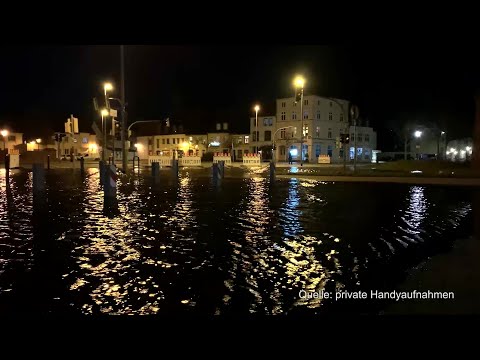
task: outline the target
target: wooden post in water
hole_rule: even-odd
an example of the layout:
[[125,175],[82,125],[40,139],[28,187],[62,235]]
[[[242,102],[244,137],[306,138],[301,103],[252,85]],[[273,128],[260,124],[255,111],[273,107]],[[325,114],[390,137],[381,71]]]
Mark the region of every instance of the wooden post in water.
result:
[[45,175],[44,164],[42,163],[36,163],[32,165],[33,181],[33,192],[36,193],[40,193],[44,191],[45,189]]
[[160,169],[160,165],[159,162],[153,162],[152,165],[152,177],[154,178],[154,182],[157,183],[159,182]]
[[83,177],[85,174],[84,160],[83,155],[80,159],[80,168],[81,176]]
[[272,184],[275,180],[276,172],[275,164],[272,159],[270,162],[270,181]]
[[47,169],[50,170],[50,155],[47,155]]
[[5,174],[6,180],[6,185],[9,186],[9,180],[10,162],[10,157],[8,153],[6,153],[5,156],[5,164],[6,176]]
[[104,188],[104,197],[109,198],[116,198],[116,179],[117,181],[116,169],[115,165],[110,164],[106,166]]
[[100,181],[100,185],[104,185],[105,171],[105,161],[101,160],[99,162],[99,167]]
[[174,159],[173,161],[172,159],[172,174],[174,178],[178,178],[178,159]]

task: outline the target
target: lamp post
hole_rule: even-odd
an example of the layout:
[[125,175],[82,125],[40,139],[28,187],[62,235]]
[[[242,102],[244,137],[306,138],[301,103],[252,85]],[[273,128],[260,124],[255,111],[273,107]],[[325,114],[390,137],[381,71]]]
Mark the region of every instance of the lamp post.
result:
[[298,102],[297,97],[298,99],[298,93],[300,90],[300,103],[301,129],[301,133],[300,150],[301,166],[303,166],[303,140],[304,136],[303,121],[303,104],[304,88],[305,80],[302,76],[298,76],[294,79],[294,83],[296,90],[296,96],[295,101]]
[[106,159],[106,122],[105,117],[108,116],[108,112],[106,109],[102,109],[101,111],[102,125],[103,141],[102,150],[102,161],[105,161]]
[[[108,97],[107,92],[113,90],[113,85],[110,83],[104,83],[103,87],[104,89],[105,102],[106,110],[106,115],[103,116],[109,116],[110,114],[110,106]],[[113,135],[112,159],[114,164],[115,143],[115,139]],[[104,132],[105,148],[106,146],[106,135]],[[112,127],[113,125],[113,119],[112,121]],[[106,125],[105,127],[105,132],[106,130]],[[105,121],[106,123],[106,118]]]
[[121,113],[122,117],[121,121],[122,127],[121,132],[122,154],[122,167],[124,172],[126,173],[128,164],[127,161],[127,154],[126,143],[128,135],[128,133],[126,137],[125,135],[126,129],[125,130],[126,118],[126,112],[125,108],[126,104],[122,100],[117,98],[110,97],[107,99],[116,101],[120,104],[121,108]]
[[258,113],[260,109],[260,107],[257,103],[254,108],[255,112],[256,124],[255,131],[256,149],[255,154],[259,153],[258,152],[258,142],[259,138],[258,129]]
[[0,131],[0,133],[3,139],[3,150],[5,150],[6,146],[6,139],[9,134],[9,131],[5,129],[4,129]]

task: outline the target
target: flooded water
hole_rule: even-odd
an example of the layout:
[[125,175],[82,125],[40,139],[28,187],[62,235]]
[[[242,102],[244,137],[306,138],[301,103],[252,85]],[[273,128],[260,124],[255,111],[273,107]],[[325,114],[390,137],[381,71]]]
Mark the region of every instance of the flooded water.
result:
[[210,170],[181,170],[178,181],[174,181],[168,171],[162,171],[159,183],[155,183],[148,172],[139,176],[119,176],[117,204],[105,204],[96,169],[87,169],[87,176],[82,178],[77,170],[51,170],[47,175],[46,196],[32,196],[32,172],[16,170],[11,177],[8,189],[5,182],[5,171],[0,172],[0,311],[29,313],[140,314],[165,314],[189,312],[203,314],[290,314],[344,312],[378,312],[384,304],[367,302],[335,302],[324,299],[299,299],[299,290],[326,290],[393,289],[403,280],[406,271],[433,254],[448,250],[455,240],[472,234],[472,190],[450,187],[387,184],[329,183],[295,179],[277,180],[273,185],[264,174],[243,173],[240,169],[226,170],[226,177],[219,187],[211,183]]

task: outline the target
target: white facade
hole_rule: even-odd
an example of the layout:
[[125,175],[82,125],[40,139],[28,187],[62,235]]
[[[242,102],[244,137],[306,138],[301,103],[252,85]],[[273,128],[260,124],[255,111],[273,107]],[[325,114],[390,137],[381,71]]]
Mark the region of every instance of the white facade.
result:
[[101,148],[97,145],[96,135],[88,133],[78,133],[74,134],[68,134],[62,138],[60,142],[56,143],[57,149],[57,158],[68,157],[71,155],[88,157],[94,159],[100,158]]
[[179,152],[189,153],[187,154],[202,156],[207,150],[207,135],[197,135],[175,134],[168,134],[164,135],[143,136],[137,137],[136,148],[140,159],[148,159],[148,156],[157,155],[173,156]]
[[[316,163],[320,155],[330,155],[332,163],[343,161],[343,149],[339,143],[341,133],[350,133],[352,138],[348,147],[353,147],[354,128],[348,122],[349,101],[340,99],[333,99],[312,95],[305,95],[303,101],[303,114],[300,114],[301,108],[300,103],[295,103],[295,97],[276,99],[276,116],[263,116],[258,118],[259,147],[266,146],[272,146],[275,139],[275,157],[277,161],[288,161],[289,151],[294,161],[300,161],[301,127],[303,115],[303,145],[304,161]],[[376,134],[371,127],[357,127],[357,161],[370,161],[372,152],[376,146]],[[250,127],[252,138],[256,138],[256,126],[255,118],[250,118]],[[353,149],[351,155],[353,161]],[[255,145],[253,140],[253,149]]]

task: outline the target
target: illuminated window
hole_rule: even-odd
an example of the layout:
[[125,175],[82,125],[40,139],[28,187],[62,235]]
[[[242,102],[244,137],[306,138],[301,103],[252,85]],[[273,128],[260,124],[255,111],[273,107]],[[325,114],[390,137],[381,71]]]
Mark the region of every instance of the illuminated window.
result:
[[286,114],[284,110],[281,114],[281,120],[286,120]]
[[362,153],[362,148],[358,148],[357,146],[357,157],[361,157]]
[[249,136],[245,136],[245,141],[244,139],[246,145],[247,144],[249,143]]
[[315,147],[315,157],[318,157],[321,153],[321,146],[320,144],[316,144]]
[[328,145],[327,150],[327,155],[330,157],[332,157],[333,153],[333,149],[332,145]]
[[191,135],[189,138],[189,141],[193,141],[193,137]]
[[317,126],[316,129],[316,136],[317,138],[320,137],[320,127]]
[[329,112],[329,120],[333,120],[333,117],[332,112]]
[[309,129],[308,125],[305,125],[304,123],[303,128],[303,135],[304,137],[308,136]]
[[85,144],[89,143],[88,142],[88,138],[87,137],[83,137],[82,139],[82,143]]
[[296,117],[296,113],[294,110],[292,113],[292,120],[296,120],[297,116]]

